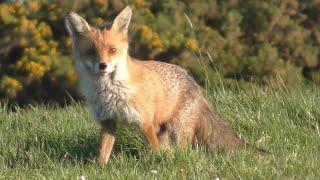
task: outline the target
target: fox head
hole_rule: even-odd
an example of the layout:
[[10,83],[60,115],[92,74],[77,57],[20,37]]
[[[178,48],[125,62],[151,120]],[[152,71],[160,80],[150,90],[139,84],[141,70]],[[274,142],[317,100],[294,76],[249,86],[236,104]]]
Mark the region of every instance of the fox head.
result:
[[128,6],[118,14],[118,15],[114,20],[110,28],[104,27],[99,27],[99,28],[91,26],[84,19],[74,12],[70,12],[66,15],[65,19],[65,23],[68,31],[73,40],[73,54],[76,66],[81,66],[79,67],[84,68],[91,73],[97,75],[107,75],[113,73],[121,64],[125,64],[127,60],[128,54],[128,37],[127,33],[132,13],[132,9]]

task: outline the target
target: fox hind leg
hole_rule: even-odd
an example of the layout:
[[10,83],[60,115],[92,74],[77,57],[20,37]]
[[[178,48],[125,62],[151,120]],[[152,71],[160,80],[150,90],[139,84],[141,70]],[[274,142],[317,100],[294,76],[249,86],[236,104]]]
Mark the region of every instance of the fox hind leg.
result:
[[156,132],[154,125],[150,124],[145,124],[142,128],[142,132],[147,140],[151,149],[154,151],[159,151],[160,149],[160,143],[158,138]]
[[196,99],[192,99],[185,102],[184,101],[184,106],[182,106],[180,110],[175,113],[172,119],[168,125],[169,127],[170,136],[175,144],[179,147],[183,147],[194,142],[195,135],[195,131],[196,123],[198,119],[199,115],[199,110],[197,109],[198,105]]
[[167,124],[161,124],[159,128],[159,130],[157,134],[157,136],[160,142],[160,149],[163,150],[169,150],[169,151],[171,150],[170,141],[169,133],[168,129]]

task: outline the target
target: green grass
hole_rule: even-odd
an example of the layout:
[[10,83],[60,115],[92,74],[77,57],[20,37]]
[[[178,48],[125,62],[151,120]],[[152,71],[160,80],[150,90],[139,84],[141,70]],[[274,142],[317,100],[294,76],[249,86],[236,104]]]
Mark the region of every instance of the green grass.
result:
[[269,155],[259,157],[244,150],[238,150],[232,153],[206,153],[200,148],[188,148],[177,150],[170,154],[164,153],[156,154],[149,151],[137,130],[121,125],[118,130],[116,145],[109,163],[102,167],[97,161],[97,151],[99,126],[92,119],[86,105],[76,104],[63,108],[57,107],[31,106],[24,109],[19,109],[15,112],[9,111],[4,105],[0,109],[0,179],[76,179],[80,176],[84,176],[88,179],[171,179],[175,178],[182,179],[213,179],[217,178],[248,179],[272,179],[285,178],[302,179],[306,178],[313,179],[320,179],[320,132],[319,128],[320,120],[320,91],[315,89],[306,89],[287,93],[276,91],[265,93],[261,90],[245,92],[241,91],[235,92],[218,90],[211,93],[209,98],[221,115],[243,139],[254,145],[269,151]]

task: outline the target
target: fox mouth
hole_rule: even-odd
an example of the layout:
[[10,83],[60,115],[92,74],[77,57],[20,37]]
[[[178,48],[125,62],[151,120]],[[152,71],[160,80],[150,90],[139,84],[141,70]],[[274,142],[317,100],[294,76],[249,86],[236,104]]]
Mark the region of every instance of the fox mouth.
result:
[[100,72],[96,74],[99,76],[105,76],[111,74],[113,72],[100,71]]
[[95,74],[95,76],[100,77],[106,77],[113,76],[115,72],[115,69],[111,70],[113,71],[101,70],[97,71],[99,72],[94,71],[94,70],[90,72],[94,72],[92,73]]

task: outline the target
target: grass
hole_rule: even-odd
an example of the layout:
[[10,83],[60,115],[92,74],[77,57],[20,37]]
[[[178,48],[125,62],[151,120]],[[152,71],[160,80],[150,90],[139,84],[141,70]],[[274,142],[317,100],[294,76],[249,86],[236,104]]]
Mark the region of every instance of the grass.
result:
[[320,90],[304,88],[288,93],[280,91],[274,91],[265,93],[261,90],[243,91],[229,91],[215,90],[209,94],[209,98],[217,110],[239,135],[251,144],[269,151],[268,155],[260,157],[244,150],[238,150],[232,153],[207,153],[200,147],[177,149],[172,154],[164,153],[156,154],[149,151],[140,134],[136,129],[121,125],[118,130],[116,144],[109,163],[104,166],[99,165],[96,158],[97,154],[98,136],[99,127],[92,119],[86,105],[78,103],[62,108],[58,107],[32,106],[12,112],[2,105],[0,109],[0,179],[76,179],[83,175],[86,179],[211,179],[217,178],[240,179],[277,179],[281,178],[304,179],[320,179],[320,132],[319,128],[320,120]]

